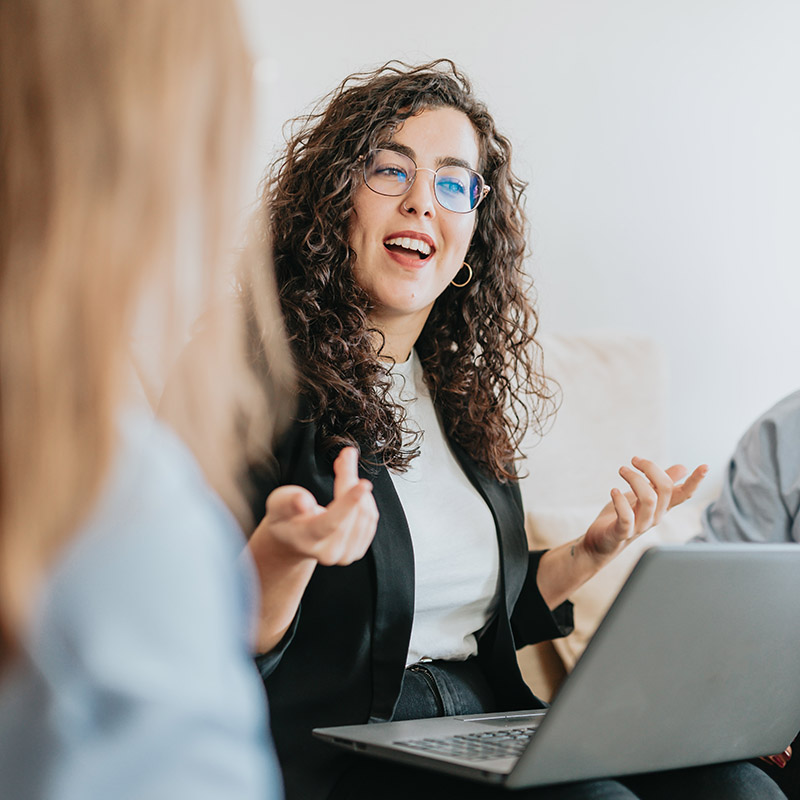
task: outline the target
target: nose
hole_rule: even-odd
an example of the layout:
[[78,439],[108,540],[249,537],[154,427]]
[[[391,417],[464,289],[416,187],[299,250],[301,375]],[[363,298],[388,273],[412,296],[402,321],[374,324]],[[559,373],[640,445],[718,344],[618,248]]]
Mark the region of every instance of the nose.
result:
[[[401,209],[408,214],[417,214],[424,217],[432,218],[436,216],[436,202],[434,192],[434,171],[426,168],[417,168],[415,179],[407,193],[402,196]],[[430,177],[419,174],[424,172],[430,173]]]

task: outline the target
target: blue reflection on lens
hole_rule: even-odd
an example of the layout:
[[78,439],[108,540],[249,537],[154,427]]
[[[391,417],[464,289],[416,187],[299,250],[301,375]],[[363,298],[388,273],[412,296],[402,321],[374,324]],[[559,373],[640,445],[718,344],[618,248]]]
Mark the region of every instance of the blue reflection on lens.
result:
[[444,207],[451,210],[460,211],[468,210],[469,201],[466,188],[463,181],[452,175],[446,175],[444,176],[437,176],[437,181],[435,186],[437,198]]
[[481,189],[480,186],[480,180],[478,176],[474,174],[471,175],[470,190],[470,209],[475,208],[479,202]]

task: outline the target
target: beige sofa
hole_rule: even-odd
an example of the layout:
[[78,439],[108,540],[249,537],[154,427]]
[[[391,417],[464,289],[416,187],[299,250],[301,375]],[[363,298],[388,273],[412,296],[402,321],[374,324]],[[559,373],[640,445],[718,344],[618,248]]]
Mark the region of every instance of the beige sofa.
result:
[[[543,337],[545,371],[561,385],[562,402],[551,428],[542,439],[532,437],[524,443],[527,459],[521,484],[529,541],[533,549],[549,547],[580,536],[608,500],[611,487],[626,488],[618,474],[619,467],[638,455],[664,463],[667,452],[667,379],[665,357],[654,341],[619,332],[599,332],[572,336],[552,335]],[[526,680],[537,695],[549,700],[565,675],[573,666],[642,550],[655,542],[684,542],[698,531],[701,505],[695,501],[673,509],[659,526],[645,535],[571,597],[575,605],[575,631],[568,638],[520,650],[520,663]]]

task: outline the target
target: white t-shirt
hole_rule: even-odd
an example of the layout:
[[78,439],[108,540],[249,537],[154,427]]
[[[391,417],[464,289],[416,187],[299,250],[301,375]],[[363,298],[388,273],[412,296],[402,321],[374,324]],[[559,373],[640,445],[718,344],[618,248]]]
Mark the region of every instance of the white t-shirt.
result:
[[499,552],[494,519],[485,501],[466,476],[450,449],[423,378],[421,364],[415,351],[409,360],[392,368],[392,399],[406,409],[409,426],[424,432],[418,443],[420,454],[405,473],[389,472],[407,518],[413,546],[415,567],[415,609],[407,665],[426,659],[464,660],[477,653],[476,634],[484,627],[493,614],[499,583]]

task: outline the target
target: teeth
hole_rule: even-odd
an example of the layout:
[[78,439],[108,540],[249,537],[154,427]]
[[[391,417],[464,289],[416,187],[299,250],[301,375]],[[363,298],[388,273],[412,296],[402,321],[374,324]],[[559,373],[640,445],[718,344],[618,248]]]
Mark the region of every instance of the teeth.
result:
[[404,237],[387,239],[385,244],[398,246],[408,250],[412,250],[417,251],[426,256],[430,255],[431,251],[431,247],[425,242],[421,240]]

